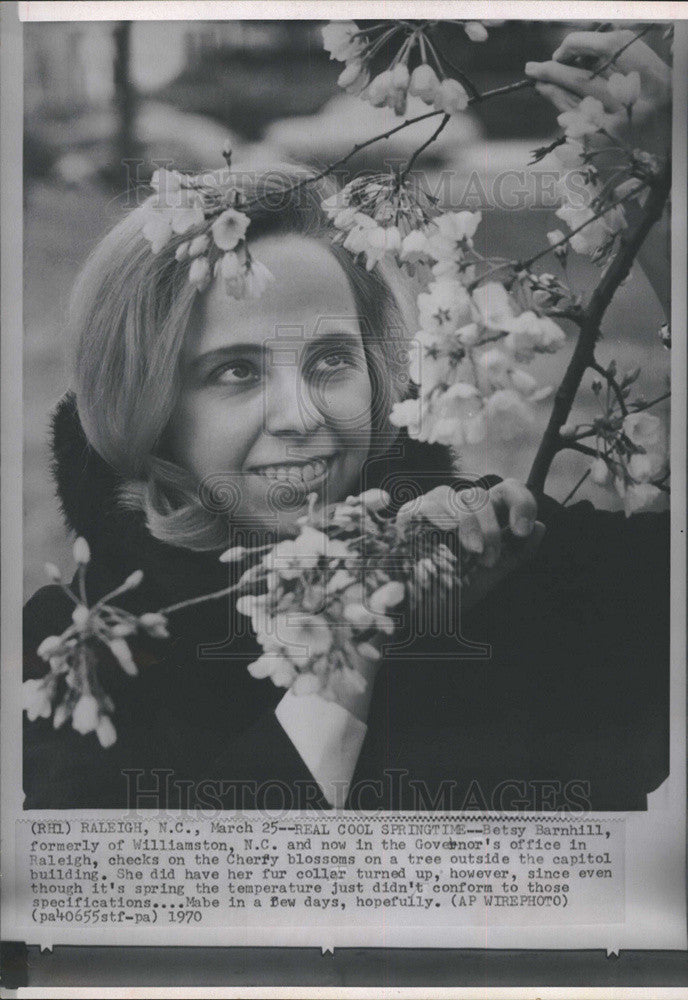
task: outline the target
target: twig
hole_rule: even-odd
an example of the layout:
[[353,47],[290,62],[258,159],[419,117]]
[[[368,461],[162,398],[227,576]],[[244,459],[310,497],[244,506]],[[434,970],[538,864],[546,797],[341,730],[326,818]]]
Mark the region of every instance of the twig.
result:
[[609,59],[591,73],[590,80],[594,79],[610,66],[614,64],[622,53],[654,27],[652,23],[645,26],[636,33],[634,37],[617,50]]
[[446,126],[451,118],[450,114],[445,114],[441,122],[431,136],[419,147],[415,151],[403,169],[399,177],[399,184],[403,183],[410,172],[415,162],[422,152],[435,141]]
[[621,388],[611,374],[601,365],[597,361],[593,360],[589,366],[605,379],[615,395],[623,416],[625,417],[628,413],[628,409]]
[[577,342],[567,370],[556,394],[552,413],[529,475],[527,485],[532,492],[541,493],[554,455],[560,450],[561,439],[559,433],[561,426],[566,422],[585,371],[594,360],[594,349],[602,318],[619,286],[628,274],[637,254],[649,231],[662,214],[670,192],[671,180],[671,166],[668,159],[652,188],[636,228],[627,236],[623,237],[620,248],[594,292],[586,309]]
[[651,401],[650,402],[638,405],[633,404],[634,407],[632,412],[636,413],[638,412],[642,412],[670,398],[671,396],[671,392],[667,392]]
[[562,502],[562,506],[565,506],[573,497],[580,487],[586,480],[591,474],[591,470],[588,468]]

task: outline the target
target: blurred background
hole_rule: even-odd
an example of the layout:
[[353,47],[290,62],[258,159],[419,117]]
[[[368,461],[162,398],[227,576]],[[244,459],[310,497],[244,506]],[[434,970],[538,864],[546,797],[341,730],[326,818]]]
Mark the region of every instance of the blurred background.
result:
[[[223,167],[222,149],[229,141],[235,164],[259,166],[290,160],[321,167],[345,154],[357,143],[398,123],[390,109],[375,109],[336,87],[341,67],[323,49],[320,28],[326,22],[305,21],[75,22],[25,24],[24,243],[25,415],[24,516],[25,588],[27,596],[45,582],[43,563],[50,559],[71,574],[71,556],[50,474],[49,415],[70,383],[68,353],[63,331],[65,307],[76,272],[100,237],[132,207],[134,185],[148,181],[157,161],[170,161],[179,169],[195,171]],[[492,101],[454,120],[416,166],[427,173],[431,190],[441,191],[447,208],[484,209],[476,243],[483,252],[523,258],[544,245],[547,230],[564,227],[542,203],[531,173],[524,178],[529,200],[519,208],[493,205],[490,193],[498,190],[516,206],[532,149],[556,134],[556,115],[549,104],[528,88]],[[522,79],[525,61],[547,59],[569,30],[593,27],[579,22],[502,22],[482,45],[470,43],[460,29],[437,36],[443,50],[483,90]],[[664,320],[662,310],[638,266],[606,316],[599,359],[643,368],[639,389],[650,399],[664,391],[670,360],[654,333]],[[461,455],[464,471],[526,477],[551,405],[543,403],[532,435],[515,443],[488,442]],[[431,133],[423,122],[373,146],[346,165],[353,173],[406,159]],[[553,467],[547,491],[561,500],[586,468],[586,458],[569,453]],[[538,361],[530,369],[542,384],[557,384],[569,357],[570,349]],[[584,291],[600,273],[579,258],[570,269],[573,284]],[[605,507],[615,507],[615,497],[588,482],[577,494]],[[591,393],[585,394],[577,412],[592,411]],[[549,258],[540,270],[557,272],[558,265]],[[410,115],[427,109],[410,105]]]

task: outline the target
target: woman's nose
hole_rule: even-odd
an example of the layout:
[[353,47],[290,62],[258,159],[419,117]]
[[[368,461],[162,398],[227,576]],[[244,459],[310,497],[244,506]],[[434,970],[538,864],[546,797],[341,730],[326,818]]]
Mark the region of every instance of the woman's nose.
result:
[[298,435],[311,434],[324,422],[322,414],[315,404],[306,381],[295,366],[286,365],[273,370],[265,395],[264,410],[264,421],[266,432],[275,435]]

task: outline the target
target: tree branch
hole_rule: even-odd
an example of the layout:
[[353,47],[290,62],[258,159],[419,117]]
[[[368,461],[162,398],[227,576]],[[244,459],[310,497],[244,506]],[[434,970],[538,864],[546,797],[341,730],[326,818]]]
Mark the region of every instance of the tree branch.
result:
[[671,180],[671,165],[668,159],[653,185],[639,221],[631,233],[622,237],[621,246],[594,292],[586,309],[577,342],[567,370],[556,394],[550,419],[534,461],[527,482],[528,488],[535,493],[542,493],[549,468],[561,442],[559,431],[567,419],[585,371],[594,361],[594,350],[601,321],[607,308],[621,283],[625,279],[648,232],[661,216],[670,192]]

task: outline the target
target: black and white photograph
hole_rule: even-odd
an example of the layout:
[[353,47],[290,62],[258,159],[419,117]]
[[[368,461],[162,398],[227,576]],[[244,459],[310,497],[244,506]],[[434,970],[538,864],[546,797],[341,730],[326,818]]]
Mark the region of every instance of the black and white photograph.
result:
[[[25,683],[27,726],[23,775],[27,808],[125,808],[142,789],[155,789],[162,807],[332,806],[398,809],[637,810],[668,775],[669,605],[669,267],[670,39],[665,25],[623,27],[553,23],[249,22],[215,24],[31,25],[26,34],[26,342],[27,394]],[[395,133],[348,158],[361,135]]]
[[[640,918],[644,891],[654,900],[643,920],[681,900],[666,948],[685,948],[682,845],[685,713],[685,627],[680,597],[686,472],[678,445],[685,435],[685,322],[672,294],[672,121],[674,60],[685,56],[683,26],[662,16],[620,20],[373,16],[348,18],[345,5],[309,15],[222,19],[27,19],[23,24],[23,309],[21,443],[22,664],[17,683],[17,819],[31,868],[25,899],[42,934],[78,933],[67,922],[133,921],[127,933],[151,923],[241,926],[250,944],[250,919],[287,927],[289,904],[307,919],[352,922],[474,926],[454,947],[474,947],[493,922],[492,948],[523,919],[528,947],[561,947],[576,924],[588,948],[600,924],[621,927],[597,946],[657,947]],[[88,835],[108,833],[106,868],[73,877],[82,904],[59,897],[57,864],[88,868]],[[224,880],[214,913],[193,901],[188,879],[217,879]],[[136,850],[114,835],[144,835]]]

